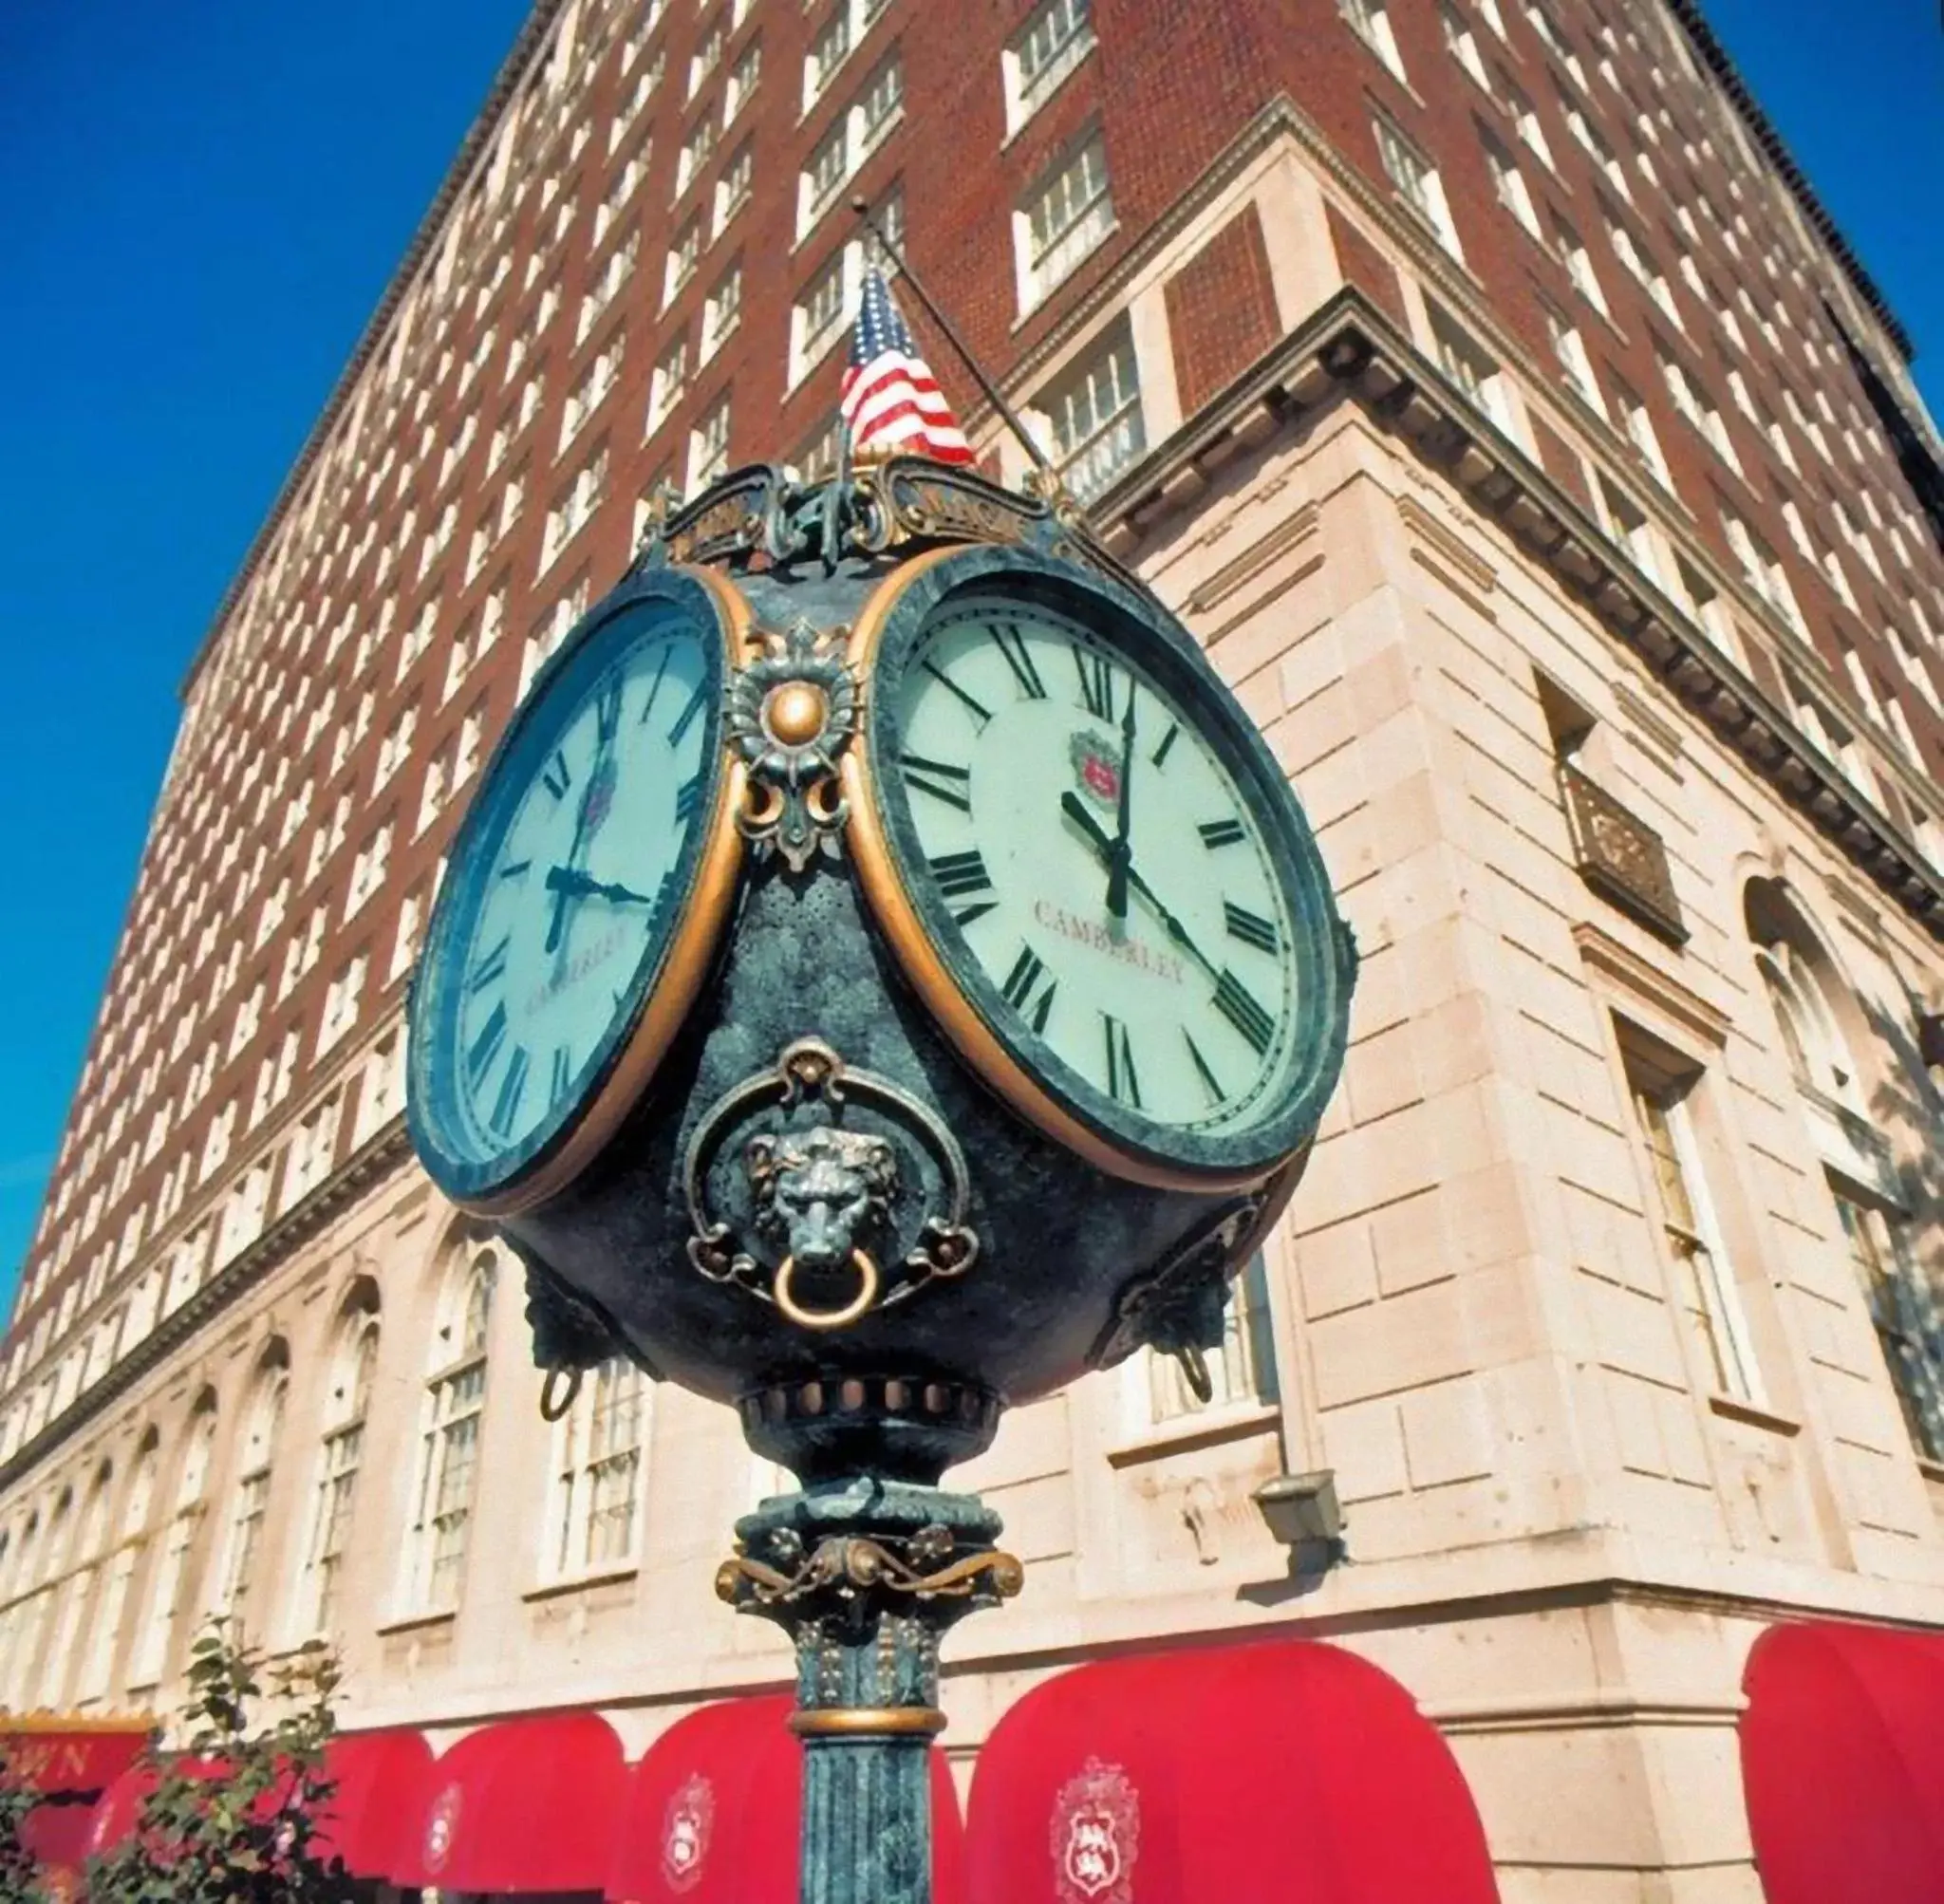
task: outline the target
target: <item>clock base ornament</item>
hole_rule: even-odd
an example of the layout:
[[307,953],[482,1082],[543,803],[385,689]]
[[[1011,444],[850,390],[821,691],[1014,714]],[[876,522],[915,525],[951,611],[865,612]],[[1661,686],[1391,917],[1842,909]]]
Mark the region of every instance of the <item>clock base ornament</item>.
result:
[[748,1444],[800,1484],[740,1521],[721,1596],[791,1631],[798,1652],[806,1904],[925,1904],[929,1895],[927,1744],[938,1727],[938,1644],[955,1620],[1019,1590],[994,1514],[939,1481],[992,1444],[1001,1414],[1145,1348],[1180,1356],[1204,1397],[1229,1289],[1292,1193],[1341,1067],[1356,959],[1287,779],[1187,630],[1098,545],[1061,496],[1014,495],[969,471],[900,457],[813,486],[763,465],[732,472],[682,510],[659,512],[633,570],[549,662],[487,769],[457,840],[411,1000],[415,1141],[452,1202],[493,1222],[527,1263],[531,1321],[551,1410],[570,1407],[572,1376],[617,1354],[738,1411]]
[[1024,1579],[1019,1561],[996,1548],[1000,1520],[975,1498],[926,1487],[852,1480],[772,1499],[737,1522],[737,1551],[717,1572],[718,1596],[741,1612],[773,1620],[790,1633],[796,1652],[798,1706],[790,1725],[805,1745],[802,1904],[930,1904],[932,1861],[929,1794],[931,1742],[946,1722],[938,1707],[940,1641],[960,1618],[1019,1594]]

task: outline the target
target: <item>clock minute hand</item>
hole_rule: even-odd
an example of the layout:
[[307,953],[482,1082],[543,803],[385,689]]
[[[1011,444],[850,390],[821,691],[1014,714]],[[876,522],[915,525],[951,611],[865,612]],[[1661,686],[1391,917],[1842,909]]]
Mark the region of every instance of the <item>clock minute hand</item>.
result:
[[[1196,943],[1178,917],[1160,900],[1159,896],[1133,866],[1130,855],[1127,869],[1129,886],[1149,903],[1170,939],[1212,977],[1219,978],[1219,970]],[[1103,860],[1111,865],[1116,845],[1076,794],[1070,790],[1062,794],[1062,811],[1078,824]]]

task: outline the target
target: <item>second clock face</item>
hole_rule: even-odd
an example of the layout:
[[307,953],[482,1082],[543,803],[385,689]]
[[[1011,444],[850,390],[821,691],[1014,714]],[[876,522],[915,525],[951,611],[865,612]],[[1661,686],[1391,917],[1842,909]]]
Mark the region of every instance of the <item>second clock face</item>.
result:
[[667,584],[586,630],[536,684],[488,772],[459,838],[431,933],[415,1007],[413,1100],[421,1148],[452,1195],[494,1194],[568,1129],[605,1080],[680,927],[699,849],[717,797],[716,731],[721,638],[713,616],[698,615]]
[[923,863],[907,870],[928,913],[944,912],[991,990],[985,1005],[1005,1041],[1049,1054],[1131,1125],[1217,1136],[1249,1131],[1282,1110],[1300,1062],[1301,935],[1269,844],[1272,823],[1246,777],[1226,764],[1218,714],[1170,687],[1133,644],[1028,596],[986,592],[950,596],[926,621],[892,684],[899,751],[875,770],[900,783]]

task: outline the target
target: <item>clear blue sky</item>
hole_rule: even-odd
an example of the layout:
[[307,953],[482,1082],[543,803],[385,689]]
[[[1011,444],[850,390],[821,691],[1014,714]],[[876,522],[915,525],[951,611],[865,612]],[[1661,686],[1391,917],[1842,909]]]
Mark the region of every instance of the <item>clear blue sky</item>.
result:
[[[176,682],[526,13],[526,0],[183,0],[163,9],[124,0],[0,0],[0,361],[9,372],[0,404],[0,813],[7,825],[7,896],[0,904],[0,1302],[9,1295],[83,1055],[174,728]],[[1944,154],[1944,32],[1930,0],[1708,0],[1709,15],[1844,230],[1916,337],[1930,403],[1944,410],[1944,245],[1937,236]]]

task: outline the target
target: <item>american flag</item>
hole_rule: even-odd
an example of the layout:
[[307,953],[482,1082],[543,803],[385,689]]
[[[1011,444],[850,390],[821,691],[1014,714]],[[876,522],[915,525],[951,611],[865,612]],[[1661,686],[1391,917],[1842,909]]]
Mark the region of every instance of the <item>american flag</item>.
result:
[[868,271],[840,396],[840,414],[851,432],[851,454],[923,454],[947,463],[971,463],[974,456],[933,374],[922,357],[879,270]]

